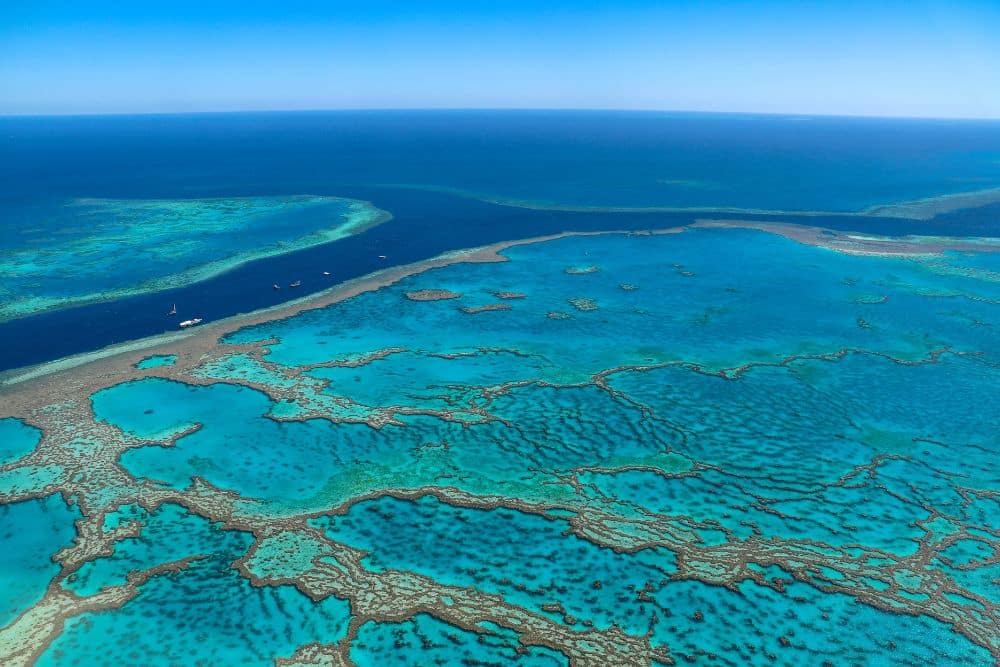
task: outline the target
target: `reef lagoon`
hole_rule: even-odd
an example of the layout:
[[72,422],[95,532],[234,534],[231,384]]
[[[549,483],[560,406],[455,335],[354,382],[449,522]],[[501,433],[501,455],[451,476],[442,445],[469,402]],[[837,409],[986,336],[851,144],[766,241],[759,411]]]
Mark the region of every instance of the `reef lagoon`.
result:
[[47,206],[6,207],[5,244],[0,250],[0,274],[5,278],[0,288],[0,321],[27,316],[52,309],[164,290],[203,281],[253,260],[333,241],[384,221],[389,215],[366,203],[327,197],[253,197],[218,199],[133,200],[74,200]]
[[[1,157],[4,217],[0,263],[5,277],[0,440],[0,665],[229,665],[992,665],[1000,654],[1000,124],[677,114],[403,112],[45,119],[0,119],[14,140]],[[179,314],[205,320],[183,331],[166,311],[176,300]],[[86,159],[122,164],[81,171],[82,150],[107,145]]]

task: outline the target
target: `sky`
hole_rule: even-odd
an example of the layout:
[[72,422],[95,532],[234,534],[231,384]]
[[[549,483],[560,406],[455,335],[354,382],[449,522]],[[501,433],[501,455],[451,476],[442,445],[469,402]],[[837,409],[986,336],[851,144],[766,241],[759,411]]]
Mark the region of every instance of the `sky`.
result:
[[893,116],[1000,118],[1000,0],[829,1],[744,0],[685,2],[562,0],[407,0],[302,1],[212,0],[3,0],[0,9],[0,114],[132,113],[255,110],[389,108],[597,108]]

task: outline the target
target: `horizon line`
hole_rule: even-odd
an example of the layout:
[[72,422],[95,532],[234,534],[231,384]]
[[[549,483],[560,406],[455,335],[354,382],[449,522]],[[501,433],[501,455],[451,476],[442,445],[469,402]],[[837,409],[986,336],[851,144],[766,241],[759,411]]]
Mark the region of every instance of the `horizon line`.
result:
[[360,112],[364,113],[407,112],[473,112],[480,111],[517,113],[522,112],[632,113],[651,114],[688,114],[784,117],[791,119],[834,118],[884,120],[922,120],[1000,122],[1000,116],[949,116],[835,113],[819,113],[788,111],[722,111],[718,110],[599,107],[495,107],[489,106],[415,107],[339,107],[248,109],[205,109],[201,110],[58,112],[0,112],[0,119],[16,119],[134,117],[219,115],[253,114],[340,113]]

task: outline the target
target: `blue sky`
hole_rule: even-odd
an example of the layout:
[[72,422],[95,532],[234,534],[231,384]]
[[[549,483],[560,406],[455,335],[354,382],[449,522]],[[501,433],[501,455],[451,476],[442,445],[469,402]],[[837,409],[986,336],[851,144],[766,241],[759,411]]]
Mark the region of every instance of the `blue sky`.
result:
[[351,2],[163,0],[50,2],[45,0],[5,0],[0,15],[0,113],[80,113],[356,108],[607,108],[1000,118],[1000,1],[820,2],[747,1],[653,2],[424,0]]

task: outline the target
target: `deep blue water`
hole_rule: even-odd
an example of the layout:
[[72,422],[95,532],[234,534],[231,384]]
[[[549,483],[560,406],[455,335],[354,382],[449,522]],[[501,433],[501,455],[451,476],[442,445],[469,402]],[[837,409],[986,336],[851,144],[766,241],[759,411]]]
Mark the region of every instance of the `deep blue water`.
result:
[[0,173],[4,196],[184,197],[214,194],[327,194],[341,186],[386,183],[448,187],[500,198],[609,206],[728,206],[790,210],[849,210],[946,193],[1000,186],[1000,122],[826,118],[799,119],[775,116],[601,112],[533,112],[437,111],[207,114],[195,115],[0,119],[4,142]]
[[[0,119],[0,253],[7,233],[2,207],[83,197],[176,198],[294,194],[336,195],[370,200],[395,216],[394,220],[355,237],[287,255],[260,260],[213,279],[182,289],[45,313],[0,324],[0,369],[20,367],[176,328],[163,314],[171,303],[182,302],[186,311],[210,320],[274,304],[386,266],[423,259],[451,249],[565,230],[660,227],[692,221],[694,213],[636,214],[534,210],[486,203],[471,197],[572,206],[734,207],[752,209],[856,211],[868,206],[1000,186],[1000,123],[977,122],[819,118],[804,120],[767,116],[584,112],[349,112]],[[997,228],[996,207],[949,214],[928,222],[828,215],[800,219],[803,223],[881,233],[993,234]],[[302,290],[274,292],[271,284],[303,278]],[[443,189],[447,192],[415,190],[408,186]]]

